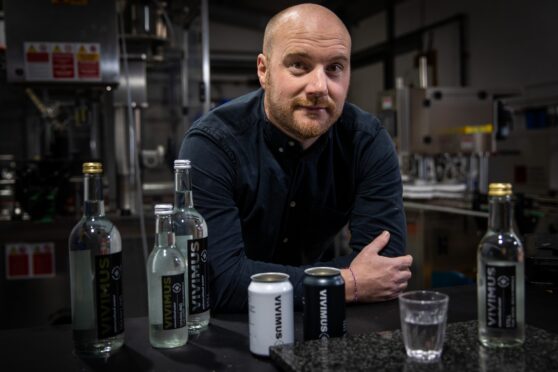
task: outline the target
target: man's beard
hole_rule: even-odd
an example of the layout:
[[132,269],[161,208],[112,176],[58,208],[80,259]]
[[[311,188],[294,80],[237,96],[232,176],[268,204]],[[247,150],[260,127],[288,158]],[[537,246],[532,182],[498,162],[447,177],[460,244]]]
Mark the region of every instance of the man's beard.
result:
[[[273,90],[274,84],[269,73],[266,80],[266,96],[265,98],[269,112],[273,117],[271,119],[275,125],[277,125],[288,133],[292,135],[297,139],[304,140],[315,138],[325,133],[330,128],[340,115],[335,104],[327,96],[310,99],[298,97],[285,104],[280,103],[273,96]],[[324,107],[330,118],[323,122],[318,123],[310,118],[311,114],[302,119],[302,120],[295,118],[295,112],[303,107],[309,106],[314,106]],[[313,121],[310,123],[305,121]]]

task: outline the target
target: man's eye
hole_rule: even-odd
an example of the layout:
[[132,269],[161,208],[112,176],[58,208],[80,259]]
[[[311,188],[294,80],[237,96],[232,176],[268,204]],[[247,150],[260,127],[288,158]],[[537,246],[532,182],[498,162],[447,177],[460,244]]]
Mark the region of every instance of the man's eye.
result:
[[328,71],[332,73],[340,73],[344,70],[344,66],[341,64],[333,64],[328,67]]
[[305,65],[301,62],[291,62],[289,66],[291,68],[295,70],[303,70],[305,69]]

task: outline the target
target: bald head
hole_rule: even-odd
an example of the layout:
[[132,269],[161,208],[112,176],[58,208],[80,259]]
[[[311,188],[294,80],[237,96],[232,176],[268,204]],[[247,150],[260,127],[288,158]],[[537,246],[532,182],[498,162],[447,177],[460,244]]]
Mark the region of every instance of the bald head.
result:
[[264,35],[263,46],[263,54],[270,56],[273,50],[274,41],[277,37],[281,37],[290,30],[302,27],[307,29],[311,32],[331,32],[338,33],[338,37],[345,40],[350,49],[350,36],[346,27],[336,14],[330,10],[320,5],[314,4],[300,4],[285,9],[271,18],[266,27]]
[[304,149],[309,147],[335,123],[342,113],[350,81],[350,59],[351,39],[346,27],[336,15],[326,8],[315,4],[301,4],[284,10],[271,19],[265,30],[263,50],[257,57],[257,71],[260,84],[265,93],[264,100],[264,110],[270,122],[289,136],[300,142]]

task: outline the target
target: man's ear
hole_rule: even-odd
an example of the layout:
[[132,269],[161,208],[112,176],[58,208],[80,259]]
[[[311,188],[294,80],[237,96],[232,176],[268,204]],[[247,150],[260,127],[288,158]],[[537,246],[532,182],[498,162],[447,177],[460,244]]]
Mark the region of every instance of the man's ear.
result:
[[264,54],[260,53],[257,58],[257,72],[259,80],[261,87],[265,90],[266,77],[267,69],[267,64],[268,62],[266,57]]

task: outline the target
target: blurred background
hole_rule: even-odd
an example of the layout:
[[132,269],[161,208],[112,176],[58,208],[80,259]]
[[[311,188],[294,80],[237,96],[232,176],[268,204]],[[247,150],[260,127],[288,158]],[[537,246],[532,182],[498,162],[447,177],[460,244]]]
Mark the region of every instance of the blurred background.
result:
[[[151,248],[153,232],[152,204],[173,201],[172,162],[176,157],[182,138],[191,123],[212,108],[259,87],[256,72],[256,56],[260,52],[265,24],[277,12],[300,1],[216,0],[2,0],[0,8],[0,329],[70,322],[67,235],[81,215],[81,162],[95,160],[104,163],[106,211],[122,232],[125,264],[124,291],[126,316],[145,316],[146,312],[144,247]],[[489,182],[512,182],[514,189],[516,225],[525,245],[528,281],[551,289],[557,287],[558,259],[558,36],[556,29],[557,2],[553,0],[453,0],[326,0],[316,2],[334,11],[347,25],[353,41],[350,101],[377,115],[393,138],[401,164],[408,229],[408,250],[415,257],[411,287],[422,288],[473,283],[476,273],[476,245],[487,228],[487,186]],[[347,251],[348,232],[342,230],[334,254]],[[141,220],[147,227],[146,235],[141,233]]]

